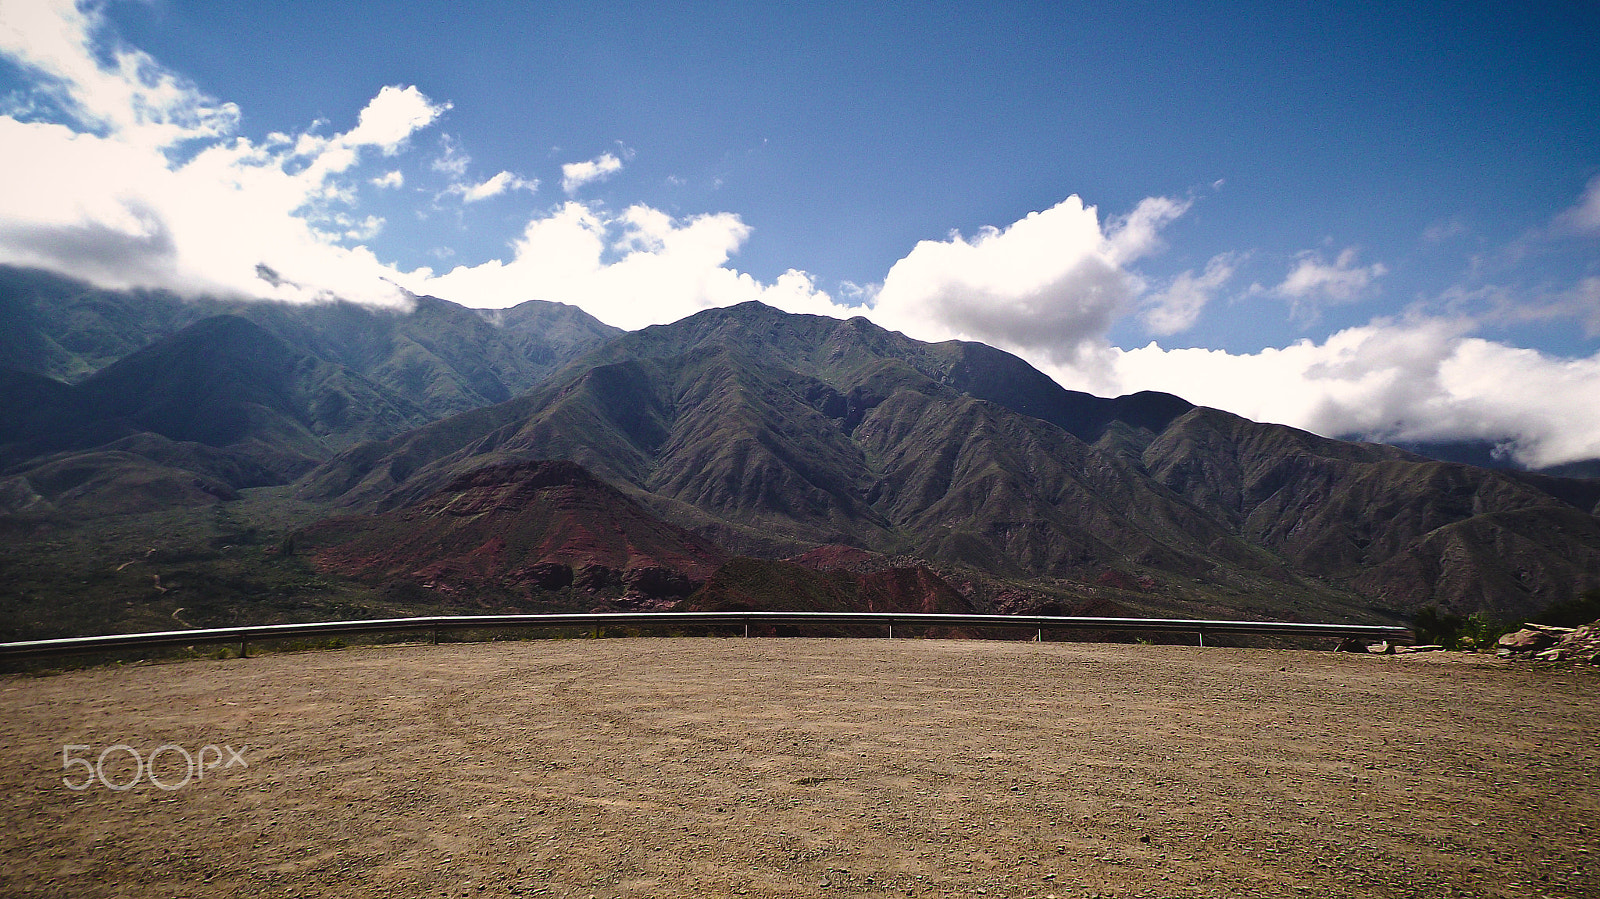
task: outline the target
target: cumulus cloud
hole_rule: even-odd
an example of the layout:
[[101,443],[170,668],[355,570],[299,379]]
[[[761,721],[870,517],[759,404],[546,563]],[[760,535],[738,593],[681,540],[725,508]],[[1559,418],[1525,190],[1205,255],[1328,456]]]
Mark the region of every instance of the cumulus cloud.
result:
[[[116,139],[75,132],[65,126],[0,117],[0,144],[17,164],[0,173],[0,261],[56,269],[112,287],[160,287],[189,294],[208,293],[304,300],[331,293],[369,302],[399,303],[386,269],[363,248],[344,248],[338,241],[373,234],[382,220],[327,210],[340,201],[341,190],[326,179],[344,163],[313,160],[302,172],[290,174],[284,153],[242,141],[208,147],[184,165],[174,165],[161,153]],[[261,263],[283,272],[286,280],[277,286],[262,283],[255,274]]]
[[83,129],[100,135],[115,134],[128,143],[155,149],[168,148],[189,140],[220,137],[232,132],[240,116],[237,107],[203,95],[190,81],[162,68],[153,58],[110,37],[98,5],[80,5],[74,0],[15,0],[0,7],[0,53],[38,77],[36,97]]
[[499,196],[513,190],[525,190],[531,193],[536,193],[539,185],[538,179],[525,179],[508,171],[502,171],[482,182],[472,185],[459,183],[450,185],[446,192],[460,196],[464,203],[473,203]]
[[411,290],[485,307],[504,307],[535,298],[575,304],[606,322],[628,329],[669,322],[704,309],[757,299],[787,311],[848,316],[854,311],[838,305],[803,272],[790,270],[768,285],[726,264],[751,233],[738,216],[723,213],[678,219],[654,208],[635,205],[617,214],[569,201],[548,215],[531,219],[512,247],[511,259],[457,267],[441,275],[424,268],[403,277],[402,282]]
[[[1388,441],[1483,439],[1501,444],[1518,462],[1535,467],[1600,456],[1600,415],[1573,398],[1600,395],[1600,357],[1562,359],[1474,336],[1482,320],[1468,316],[1384,318],[1327,337],[1247,354],[1205,349],[1116,348],[1104,338],[1111,320],[1138,305],[1142,322],[1155,334],[1177,333],[1191,326],[1236,273],[1245,254],[1225,253],[1154,288],[1130,264],[1160,249],[1162,229],[1186,212],[1186,202],[1149,198],[1131,213],[1099,225],[1094,211],[1075,198],[1002,229],[987,229],[971,241],[954,234],[948,241],[922,243],[896,265],[880,289],[858,291],[876,321],[925,339],[972,338],[1011,349],[1071,388],[1111,395],[1158,389],[1254,419],[1287,424],[1330,436],[1357,435]],[[1304,303],[1353,302],[1387,272],[1381,262],[1363,266],[1352,248],[1330,260],[1315,252],[1300,253],[1273,294]],[[1581,306],[1592,323],[1600,323],[1600,278],[1587,278],[1561,296],[1561,307],[1574,315]]]
[[396,155],[413,133],[431,124],[442,113],[450,108],[449,103],[435,104],[414,87],[384,86],[378,94],[360,113],[357,126],[343,137],[343,143],[352,146],[371,146],[379,148],[387,156]]
[[1388,271],[1380,262],[1365,267],[1356,265],[1357,251],[1353,248],[1345,248],[1331,264],[1317,251],[1305,251],[1298,255],[1296,264],[1283,281],[1272,292],[1295,303],[1296,307],[1318,305],[1324,303],[1348,303],[1360,298],[1375,281]]
[[590,160],[562,165],[563,180],[562,184],[564,192],[571,197],[578,190],[589,183],[605,180],[623,168],[622,160],[612,153],[606,153]]
[[1537,467],[1600,456],[1600,413],[1574,398],[1600,396],[1600,354],[1582,359],[1562,359],[1470,335],[1473,324],[1463,319],[1419,318],[1404,320],[1378,319],[1364,326],[1342,330],[1319,343],[1308,340],[1244,355],[1202,348],[1166,350],[1153,343],[1133,350],[1107,348],[1107,367],[1090,372],[1057,366],[1048,369],[1064,385],[1113,395],[1141,390],[1161,390],[1256,420],[1284,424],[1331,436],[1356,435],[1383,441],[1486,440],[1501,444],[1521,464]]
[[[207,293],[303,300],[335,295],[373,303],[400,304],[406,300],[391,282],[392,272],[364,248],[343,242],[369,240],[382,226],[382,219],[350,208],[356,188],[344,178],[366,153],[397,154],[415,131],[432,123],[449,105],[432,102],[415,87],[385,86],[361,112],[355,126],[343,134],[276,134],[259,143],[234,135],[238,110],[212,99],[141,52],[123,47],[107,31],[96,7],[40,0],[5,5],[0,52],[34,72],[37,92],[54,104],[53,121],[35,121],[23,113],[0,115],[0,141],[8,164],[0,168],[0,262],[53,268],[112,287],[159,287],[189,294]],[[259,277],[262,268],[279,274],[273,282]]]
[[370,179],[371,184],[381,189],[396,189],[404,186],[404,177],[402,172],[398,170],[394,170],[388,172],[383,175]]
[[1165,198],[1147,198],[1132,213],[1102,228],[1097,211],[1074,195],[1045,211],[1033,213],[1003,229],[987,227],[970,240],[953,233],[947,241],[922,241],[891,268],[877,293],[872,317],[884,324],[925,340],[958,338],[979,340],[1055,362],[1071,362],[1100,342],[1114,319],[1132,306],[1145,287],[1141,278],[1125,266],[1159,247],[1159,229],[1183,213],[1189,204]]
[[[1151,197],[1128,215],[1100,224],[1094,210],[1075,198],[1002,229],[986,229],[974,238],[921,243],[893,267],[880,288],[855,290],[877,322],[923,339],[971,338],[1013,350],[1067,386],[1109,396],[1156,389],[1257,420],[1282,423],[1331,436],[1356,435],[1391,441],[1482,439],[1501,444],[1518,462],[1535,467],[1600,456],[1600,414],[1573,398],[1600,395],[1600,357],[1561,359],[1473,336],[1480,322],[1467,316],[1384,319],[1338,332],[1320,343],[1307,340],[1250,354],[1204,349],[1165,350],[1155,343],[1129,351],[1109,345],[1104,334],[1116,316],[1137,306],[1152,333],[1175,333],[1193,325],[1213,297],[1234,277],[1244,255],[1220,253],[1201,272],[1187,271],[1154,289],[1130,264],[1160,249],[1161,230],[1184,213],[1187,203]],[[1274,294],[1307,302],[1348,302],[1357,298],[1386,272],[1381,264],[1362,265],[1351,248],[1330,261],[1312,251],[1298,256]],[[1580,283],[1568,300],[1576,305],[1597,295],[1600,279]]]
[[1212,258],[1207,264],[1203,272],[1197,275],[1191,270],[1185,271],[1174,277],[1163,289],[1148,296],[1144,301],[1145,309],[1140,318],[1151,333],[1164,336],[1179,333],[1192,327],[1216,293],[1234,276],[1237,254],[1225,253]]

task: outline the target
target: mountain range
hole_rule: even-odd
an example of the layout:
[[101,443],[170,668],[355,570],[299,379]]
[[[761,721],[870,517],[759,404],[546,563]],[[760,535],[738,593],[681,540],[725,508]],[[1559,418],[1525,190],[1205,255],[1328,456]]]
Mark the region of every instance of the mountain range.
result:
[[[347,303],[309,305],[183,300],[169,293],[106,291],[50,274],[0,266],[0,388],[13,399],[0,411],[0,512],[49,511],[59,505],[72,516],[155,508],[172,501],[201,505],[229,497],[235,490],[289,483],[335,453],[364,441],[386,438],[454,413],[502,401],[529,388],[572,357],[620,333],[571,306],[538,302],[490,313],[422,297],[409,312],[376,310]],[[108,486],[85,499],[84,484]]]
[[[261,495],[299,511],[273,520],[332,578],[407,580],[447,602],[486,595],[541,607],[604,602],[703,607],[733,602],[726,585],[805,580],[791,564],[822,547],[883,561],[886,595],[861,572],[788,591],[818,602],[870,605],[882,594],[913,605],[1023,611],[1105,602],[1142,612],[1340,620],[1401,620],[1423,606],[1519,618],[1600,585],[1600,481],[1443,462],[1397,447],[1324,438],[1148,392],[1112,399],[1066,390],[1016,356],[972,342],[921,343],[866,321],[787,314],[756,303],[705,311],[672,324],[621,333],[570,307],[535,301],[493,313],[421,296],[409,310],[185,300],[159,293],[107,291],[28,270],[0,269],[0,378],[11,398],[0,417],[0,526],[26,540],[102,518],[136,531],[142,516],[252,508]],[[611,592],[574,594],[580,569]],[[559,534],[610,533],[563,550]]]

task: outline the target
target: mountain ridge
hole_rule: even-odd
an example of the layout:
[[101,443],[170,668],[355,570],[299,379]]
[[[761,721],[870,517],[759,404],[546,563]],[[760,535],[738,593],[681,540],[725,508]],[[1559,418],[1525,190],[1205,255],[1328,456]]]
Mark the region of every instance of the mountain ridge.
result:
[[[649,516],[731,554],[778,561],[831,545],[929,567],[971,601],[1019,609],[1107,600],[1156,611],[1337,620],[1401,620],[1422,605],[1518,617],[1600,585],[1600,487],[1594,482],[1440,462],[1394,446],[1340,441],[1240,417],[1154,392],[1107,399],[1065,389],[1012,354],[971,342],[922,343],[864,320],[788,314],[757,303],[706,310],[674,323],[619,333],[568,307],[536,303],[486,312],[423,296],[406,314],[335,304],[312,308],[203,302],[179,308],[173,296],[98,291],[0,268],[0,322],[32,323],[1,343],[0,384],[27,401],[0,409],[0,518],[9,528],[210,507],[221,522],[248,492],[277,489],[298,515],[395,515],[449,491],[471,491],[476,472],[563,459],[580,466]],[[485,562],[479,544],[435,561],[461,573]],[[27,369],[31,367],[77,368],[71,383]]]
[[624,333],[567,304],[531,300],[507,309],[476,310],[434,297],[415,297],[409,310],[377,309],[343,301],[291,304],[272,301],[180,297],[169,292],[146,290],[113,291],[53,273],[0,264],[0,366],[75,384],[109,365],[203,320],[220,314],[247,318],[295,349],[382,384],[422,408],[432,419],[503,400],[522,392],[589,346]]
[[237,490],[291,482],[327,458],[354,445],[395,435],[438,418],[501,401],[529,387],[572,355],[620,332],[569,306],[535,301],[490,313],[420,296],[409,312],[375,310],[340,301],[297,306],[271,302],[185,299],[160,291],[107,291],[58,275],[0,265],[0,389],[13,399],[0,412],[0,511],[76,516],[114,514],[161,505],[118,493],[165,495],[178,505],[209,505]]
[[[959,343],[922,344],[864,321],[792,315],[746,303],[630,333],[598,347],[522,397],[336,457],[301,482],[307,492],[356,507],[401,505],[474,465],[522,457],[571,457],[671,519],[742,552],[778,557],[828,542],[926,556],[1011,576],[1063,577],[1083,581],[1111,566],[1149,571],[1175,583],[1203,583],[1222,590],[1284,589],[1332,610],[1381,599],[1398,617],[1425,600],[1452,606],[1480,607],[1485,583],[1518,583],[1518,595],[1494,603],[1501,609],[1528,609],[1587,587],[1600,544],[1565,544],[1543,529],[1523,530],[1544,561],[1510,581],[1494,564],[1457,587],[1398,592],[1373,582],[1369,571],[1406,551],[1424,552],[1428,533],[1482,515],[1523,512],[1549,517],[1561,503],[1543,491],[1496,472],[1435,462],[1394,447],[1338,441],[1150,394],[1107,400],[1065,391],[1043,377],[1012,377],[1027,364],[991,348]],[[1506,537],[1499,518],[1479,521],[1479,540]]]

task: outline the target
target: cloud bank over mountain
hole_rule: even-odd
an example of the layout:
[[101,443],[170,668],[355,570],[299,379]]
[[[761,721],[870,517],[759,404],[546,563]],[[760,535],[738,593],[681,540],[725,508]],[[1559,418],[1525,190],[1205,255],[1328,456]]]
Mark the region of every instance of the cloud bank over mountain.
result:
[[[1470,323],[1436,317],[1396,321],[1383,320],[1338,332],[1322,343],[1305,341],[1248,355],[1203,349],[1162,349],[1154,343],[1134,350],[1108,350],[1110,375],[1093,383],[1115,385],[1114,392],[1153,388],[1178,393],[1195,403],[1222,408],[1255,420],[1283,423],[1330,436],[1351,435],[1381,441],[1412,442],[1478,440],[1495,442],[1500,453],[1532,468],[1600,457],[1600,427],[1593,398],[1600,396],[1600,356],[1567,360],[1469,335]],[[1055,369],[1054,377],[1071,387],[1076,372]]]
[[[920,339],[972,338],[1018,353],[1071,387],[1109,394],[1156,388],[1255,418],[1332,434],[1399,440],[1487,439],[1532,466],[1600,456],[1600,355],[1565,359],[1481,336],[1486,323],[1535,314],[1600,331],[1600,276],[1553,285],[1532,303],[1489,281],[1420,299],[1411,311],[1340,330],[1325,338],[1240,353],[1206,348],[1116,347],[1108,334],[1128,320],[1158,339],[1190,332],[1220,303],[1286,302],[1298,317],[1359,303],[1382,289],[1392,264],[1340,243],[1307,249],[1275,261],[1241,246],[1185,270],[1158,276],[1146,270],[1163,252],[1165,237],[1202,199],[1151,195],[1123,214],[1106,216],[1075,194],[1009,223],[917,243],[858,295],[836,298],[800,267],[762,281],[733,262],[754,231],[734,212],[690,213],[587,199],[601,182],[620,177],[633,150],[562,164],[562,202],[542,198],[539,179],[503,169],[473,176],[471,157],[455,134],[432,136],[453,108],[414,85],[384,85],[341,132],[322,122],[253,138],[243,133],[240,110],[119,39],[97,6],[62,0],[19,0],[0,8],[0,55],[29,76],[30,91],[8,97],[0,128],[0,262],[51,269],[106,285],[304,302],[336,298],[403,308],[411,291],[487,308],[541,298],[574,304],[624,329],[669,322],[702,309],[758,300],[791,312],[864,316]],[[437,269],[382,259],[369,246],[405,206],[413,203],[420,214],[521,202],[520,227],[502,255]],[[1521,259],[1559,241],[1591,254],[1600,226],[1600,177],[1571,204],[1499,256]],[[1245,259],[1280,269],[1267,285],[1239,283]],[[428,153],[426,185],[398,163]]]
[[735,214],[711,214],[679,219],[647,206],[632,206],[619,212],[570,200],[542,217],[530,218],[507,260],[497,259],[436,274],[428,268],[393,275],[397,281],[418,294],[436,295],[475,306],[506,307],[533,298],[576,304],[605,322],[629,329],[670,322],[702,309],[756,300],[790,311],[840,312],[803,272],[791,271],[768,285],[727,265],[751,231]]

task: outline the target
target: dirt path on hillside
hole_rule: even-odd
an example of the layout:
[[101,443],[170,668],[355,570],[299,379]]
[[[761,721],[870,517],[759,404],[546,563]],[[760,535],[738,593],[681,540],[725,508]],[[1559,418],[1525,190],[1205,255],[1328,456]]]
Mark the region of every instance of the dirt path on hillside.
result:
[[[0,678],[0,896],[976,896],[999,897],[1185,896],[1600,896],[1600,676],[1585,670],[1544,671],[1464,657],[1376,657],[1293,651],[986,641],[655,638],[367,648]],[[139,773],[133,760],[167,744],[152,768],[165,785],[180,784],[203,746],[210,771],[169,792],[144,781],[117,791]]]

